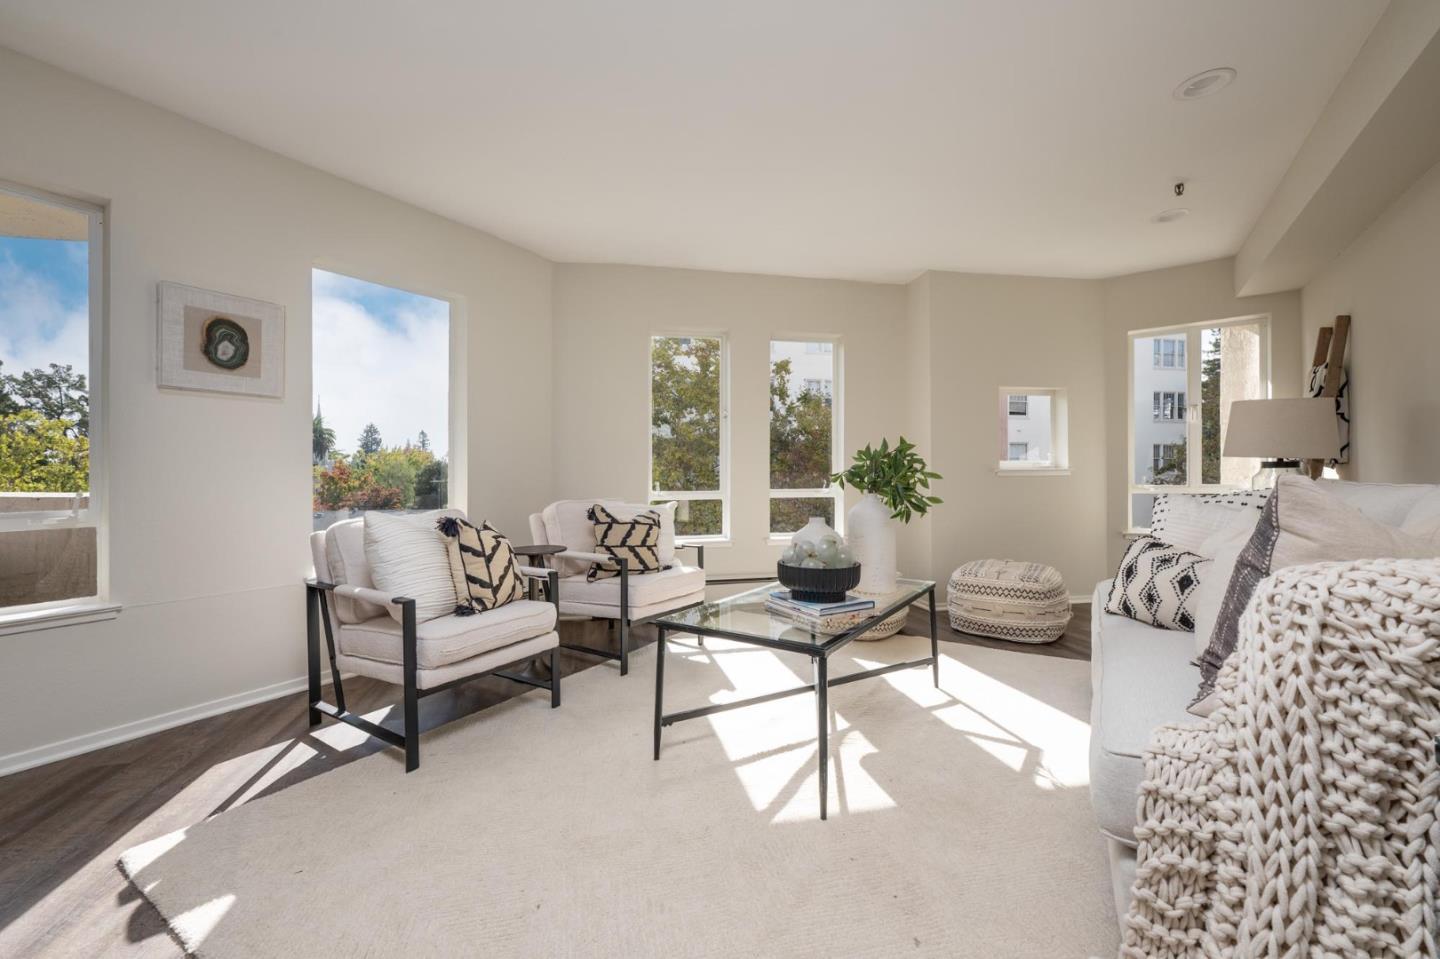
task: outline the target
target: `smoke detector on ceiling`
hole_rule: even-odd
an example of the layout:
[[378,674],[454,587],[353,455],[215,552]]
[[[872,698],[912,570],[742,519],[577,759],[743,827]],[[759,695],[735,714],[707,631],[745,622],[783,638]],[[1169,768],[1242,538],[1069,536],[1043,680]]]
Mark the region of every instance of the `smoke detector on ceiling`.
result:
[[1155,215],[1151,218],[1153,222],[1161,224],[1173,222],[1189,215],[1190,211],[1188,208],[1172,208],[1163,211]]
[[1207,70],[1190,77],[1179,84],[1173,91],[1173,97],[1178,100],[1193,100],[1209,96],[1220,91],[1231,83],[1238,76],[1235,69],[1227,67],[1220,67]]

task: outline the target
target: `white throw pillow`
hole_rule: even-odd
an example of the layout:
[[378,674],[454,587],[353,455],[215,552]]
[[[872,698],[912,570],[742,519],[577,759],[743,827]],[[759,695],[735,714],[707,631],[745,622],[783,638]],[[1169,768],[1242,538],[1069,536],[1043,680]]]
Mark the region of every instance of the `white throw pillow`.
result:
[[[447,510],[418,514],[391,514],[367,511],[364,516],[364,550],[375,588],[392,596],[403,596],[416,600],[416,621],[421,622],[452,613],[458,604],[445,538],[436,528],[436,520],[443,515],[456,515],[454,511]],[[402,609],[391,604],[386,609],[397,622],[402,620]]]
[[1401,526],[1406,533],[1429,538],[1440,538],[1440,486],[1417,501],[1407,514]]
[[1253,533],[1253,529],[1241,524],[1213,533],[1195,552],[1212,560],[1202,571],[1200,585],[1193,598],[1196,658],[1204,654],[1209,645],[1224,597],[1238,558]]
[[1440,558],[1440,538],[1413,535],[1372,518],[1343,497],[1335,496],[1332,484],[1318,483],[1299,475],[1282,475],[1257,527],[1236,560],[1208,646],[1201,657],[1201,685],[1189,712],[1205,717],[1214,707],[1214,683],[1219,670],[1240,643],[1239,623],[1262,579],[1280,569],[1299,565],[1378,558]]
[[1207,560],[1198,554],[1147,537],[1136,540],[1130,544],[1114,579],[1105,604],[1105,611],[1167,630],[1189,631],[1195,629],[1193,609],[1194,593],[1202,581]]
[[1224,530],[1242,528],[1248,533],[1258,521],[1269,495],[1269,490],[1241,490],[1232,492],[1209,494],[1163,493],[1156,496],[1153,508],[1150,535],[1164,543],[1205,556],[1201,546],[1213,535]]

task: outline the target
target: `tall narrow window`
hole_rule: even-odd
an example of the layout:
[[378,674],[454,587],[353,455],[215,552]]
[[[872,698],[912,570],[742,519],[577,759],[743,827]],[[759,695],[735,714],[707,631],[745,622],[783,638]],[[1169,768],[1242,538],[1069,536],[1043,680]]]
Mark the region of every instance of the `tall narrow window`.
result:
[[[1131,527],[1148,527],[1155,494],[1168,487],[1200,491],[1245,486],[1259,465],[1253,460],[1221,457],[1229,406],[1237,399],[1255,399],[1269,396],[1268,318],[1249,318],[1132,334],[1131,405],[1132,438],[1130,486]],[[1200,364],[1187,364],[1186,357],[1200,356]]]
[[690,538],[709,537],[722,538],[728,535],[728,444],[724,340],[718,337],[660,335],[651,338],[651,501],[676,501],[676,532]]
[[777,340],[770,343],[771,365],[770,394],[770,484],[769,533],[782,536],[799,530],[811,516],[820,516],[833,527],[840,519],[838,508],[840,492],[829,480],[837,470],[836,353],[832,342]]
[[313,413],[312,428],[313,526],[317,530],[367,510],[421,511],[449,505],[450,421],[449,357],[450,303],[442,300],[318,269],[313,271]]
[[37,193],[0,186],[0,615],[38,610],[102,598],[105,590],[102,548],[103,465],[98,440],[102,420],[95,371],[99,369],[101,213],[97,207]]

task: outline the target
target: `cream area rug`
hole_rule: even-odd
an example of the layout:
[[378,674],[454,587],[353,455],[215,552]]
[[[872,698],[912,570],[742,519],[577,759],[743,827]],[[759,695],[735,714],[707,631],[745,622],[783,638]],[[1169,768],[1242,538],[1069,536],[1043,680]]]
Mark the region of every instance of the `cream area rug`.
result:
[[[928,668],[905,670],[834,688],[829,821],[818,821],[815,702],[808,693],[666,727],[660,761],[651,761],[655,649],[636,654],[628,678],[607,664],[566,679],[562,708],[551,711],[545,692],[529,694],[425,734],[420,770],[407,776],[396,749],[370,756],[127,851],[120,865],[188,950],[202,956],[531,957],[1114,957],[1119,945],[1103,847],[1091,816],[1087,784],[1087,663],[942,643],[941,690],[934,689]],[[809,682],[809,660],[711,639],[703,650],[682,636],[666,661],[666,710],[675,711]],[[831,675],[926,655],[928,639],[902,635],[879,643],[855,643],[831,662]]]

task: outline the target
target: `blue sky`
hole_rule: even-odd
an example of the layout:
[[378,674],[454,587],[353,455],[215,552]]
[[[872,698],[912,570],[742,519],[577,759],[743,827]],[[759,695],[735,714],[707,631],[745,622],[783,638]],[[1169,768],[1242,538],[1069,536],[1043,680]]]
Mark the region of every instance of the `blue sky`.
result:
[[340,450],[353,453],[365,423],[375,422],[387,447],[415,441],[424,429],[437,456],[448,455],[449,306],[448,302],[318,269],[313,272],[313,391],[328,426],[335,430]]
[[0,236],[0,360],[6,373],[14,374],[27,369],[47,367],[50,363],[70,364],[80,372],[88,372],[88,244],[83,241],[66,241]]

